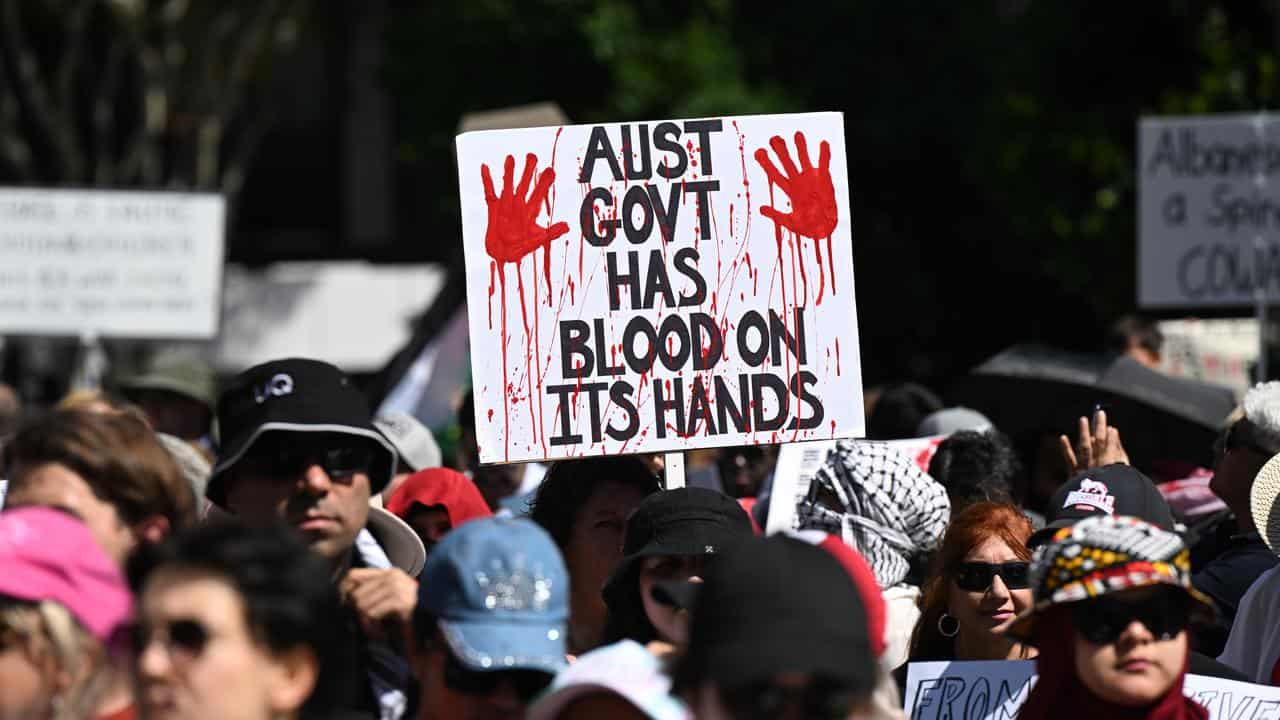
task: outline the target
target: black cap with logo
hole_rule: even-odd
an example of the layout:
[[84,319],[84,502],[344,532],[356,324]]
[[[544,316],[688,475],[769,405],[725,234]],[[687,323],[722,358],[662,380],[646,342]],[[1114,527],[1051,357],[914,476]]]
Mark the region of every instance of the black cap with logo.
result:
[[1175,530],[1175,521],[1168,503],[1150,479],[1140,471],[1126,464],[1112,464],[1078,473],[1057,489],[1050,500],[1046,512],[1046,527],[1034,534],[1027,544],[1030,548],[1045,542],[1055,529],[1070,526],[1084,518],[1099,515],[1130,516],[1138,518],[1168,531]]
[[390,480],[396,461],[396,452],[373,424],[367,400],[340,369],[328,363],[309,359],[292,358],[268,362],[249,369],[237,376],[218,399],[217,416],[222,442],[205,494],[214,503],[224,506],[226,489],[223,481],[226,471],[240,461],[259,438],[269,432],[320,432],[344,434],[367,439],[377,448],[374,464],[369,473],[371,492],[379,492]]

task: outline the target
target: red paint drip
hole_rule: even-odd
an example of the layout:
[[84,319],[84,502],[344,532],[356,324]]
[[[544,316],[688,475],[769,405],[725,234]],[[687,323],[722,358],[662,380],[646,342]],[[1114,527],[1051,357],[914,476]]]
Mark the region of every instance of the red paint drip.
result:
[[[827,241],[827,253],[829,268],[829,273],[831,281],[831,291],[834,295],[836,291],[834,265],[834,256],[832,250],[832,236],[828,235],[826,239]],[[815,238],[815,246],[817,242]]]
[[[534,320],[534,330],[532,338],[533,352],[532,351],[533,371],[532,375],[536,376],[538,410],[536,438],[541,441],[544,457],[548,456],[546,435],[544,426],[545,422],[544,401],[542,389],[542,374],[540,370],[540,314],[535,307]],[[548,286],[548,307],[551,301],[550,293],[549,256],[549,244],[544,259],[544,271]],[[536,305],[538,296],[538,278],[535,258],[532,275],[534,283],[533,294]],[[532,412],[532,397],[529,404]]]
[[489,300],[488,307],[488,326],[491,331],[493,328],[492,305],[492,301],[495,291],[495,276],[497,265],[495,261],[491,261],[490,266],[490,279],[488,291]]
[[822,301],[825,286],[824,269],[822,258],[820,242],[816,240],[814,242],[814,250],[816,259],[816,263],[820,273],[818,286],[819,288],[815,304],[820,305]]
[[[531,333],[528,318],[521,266],[518,262],[517,267],[518,289],[525,335],[525,363],[528,394],[527,398],[530,420],[530,432],[536,442],[537,435],[537,419],[535,415],[533,391],[533,370],[531,366],[531,359],[533,355],[533,337]],[[534,276],[536,279],[536,267],[534,267]]]
[[836,337],[835,341],[837,368],[837,373],[838,377],[841,373],[840,352],[840,346],[839,339],[840,338]]
[[[499,279],[501,291],[500,299],[501,303],[500,313],[501,321],[501,349],[504,384],[509,376],[507,346],[508,342],[505,264],[499,268]],[[504,459],[509,461],[509,408],[510,404],[505,396],[503,400],[504,422],[504,433],[503,437]]]

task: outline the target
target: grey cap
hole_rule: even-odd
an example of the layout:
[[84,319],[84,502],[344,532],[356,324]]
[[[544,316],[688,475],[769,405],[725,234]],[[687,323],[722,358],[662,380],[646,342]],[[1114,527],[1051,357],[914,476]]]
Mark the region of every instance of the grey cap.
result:
[[212,411],[216,400],[216,379],[213,369],[204,361],[190,352],[184,350],[160,351],[148,361],[140,373],[117,379],[117,386],[126,393],[144,390],[161,390],[175,393],[199,402]]
[[378,416],[373,422],[375,426],[393,446],[403,463],[414,472],[442,465],[442,453],[431,431],[411,415],[401,412],[390,412]]
[[928,437],[951,434],[963,430],[985,432],[994,428],[990,420],[977,411],[963,407],[952,407],[937,411],[925,417],[920,423],[916,432],[916,437]]
[[156,433],[157,438],[173,458],[192,489],[196,498],[203,500],[207,484],[212,471],[212,464],[194,447],[182,439],[163,433]]

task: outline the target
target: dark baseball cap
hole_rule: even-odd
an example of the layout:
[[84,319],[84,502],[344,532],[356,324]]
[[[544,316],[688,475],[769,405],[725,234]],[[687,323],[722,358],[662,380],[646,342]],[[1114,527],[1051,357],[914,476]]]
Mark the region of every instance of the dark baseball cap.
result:
[[784,672],[810,673],[840,683],[857,695],[869,695],[875,685],[877,672],[865,607],[855,583],[835,556],[814,545],[782,534],[765,538],[749,537],[728,550],[709,569],[694,602],[688,648],[674,671],[677,692],[712,680],[722,687],[738,687],[764,681]]
[[636,584],[639,564],[644,557],[714,555],[755,534],[750,518],[737,502],[723,493],[703,488],[689,487],[653,493],[641,503],[628,519],[623,546],[624,558],[603,588],[606,602],[613,605]]
[[222,442],[206,491],[206,496],[216,504],[225,505],[225,473],[237,463],[263,435],[269,432],[303,433],[308,432],[338,433],[366,439],[377,449],[374,465],[369,472],[371,494],[379,492],[387,485],[395,468],[396,451],[374,425],[366,398],[340,369],[328,363],[311,359],[291,358],[264,363],[244,371],[233,379],[218,401],[217,416]]
[[1028,542],[1028,547],[1034,547],[1046,541],[1057,529],[1070,526],[1082,519],[1099,515],[1136,517],[1167,531],[1175,531],[1175,522],[1170,507],[1151,479],[1137,469],[1125,464],[1112,464],[1078,473],[1061,486],[1050,499],[1046,512],[1046,526],[1034,534]]

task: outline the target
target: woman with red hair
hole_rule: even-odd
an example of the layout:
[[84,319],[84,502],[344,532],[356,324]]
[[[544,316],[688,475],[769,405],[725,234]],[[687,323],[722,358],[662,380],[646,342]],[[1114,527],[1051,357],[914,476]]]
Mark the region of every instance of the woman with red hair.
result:
[[910,661],[957,660],[1012,660],[1033,658],[1036,650],[1002,634],[1018,614],[1032,607],[1032,595],[1028,577],[1030,554],[1025,544],[1033,531],[1032,524],[1016,506],[1001,503],[979,502],[968,507],[953,518],[935,558],[931,576],[922,599],[922,613],[913,635]]

